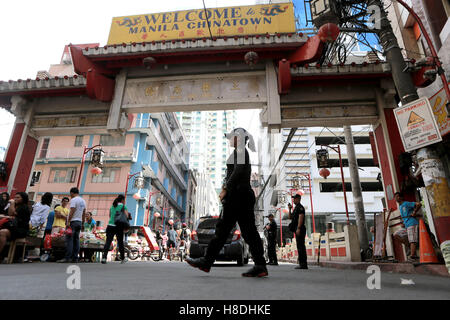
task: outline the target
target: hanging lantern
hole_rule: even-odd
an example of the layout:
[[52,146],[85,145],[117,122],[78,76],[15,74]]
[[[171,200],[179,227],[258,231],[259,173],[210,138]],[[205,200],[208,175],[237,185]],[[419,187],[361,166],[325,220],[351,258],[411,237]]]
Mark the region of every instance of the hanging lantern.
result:
[[6,181],[7,175],[7,163],[2,161],[0,163],[0,178],[4,181]]
[[301,195],[302,197],[305,193],[306,192],[302,189],[298,190],[297,194]]
[[300,177],[298,176],[294,176],[292,180],[292,185],[294,189],[298,189],[300,186]]
[[144,180],[143,176],[137,176],[134,180],[134,187],[138,189],[143,189],[144,187]]
[[155,212],[154,215],[155,218],[159,218],[160,217],[160,213],[159,212]]
[[340,31],[339,27],[336,24],[332,23],[326,23],[319,28],[318,35],[321,41],[324,42],[333,42],[338,38]]
[[102,169],[98,167],[95,167],[91,169],[91,173],[94,175],[98,175],[102,173]]
[[169,225],[173,225],[174,222],[173,219],[171,219],[168,221]]
[[278,197],[278,202],[283,205],[284,204],[286,203],[286,197],[284,193],[283,192],[279,192]]
[[282,212],[282,218],[280,219],[285,220],[289,219],[289,213],[288,209],[283,209]]
[[156,63],[156,62],[155,58],[151,57],[147,57],[143,59],[143,64],[147,69],[151,69]]
[[309,180],[306,178],[302,177],[301,179],[300,177],[300,188],[298,189],[304,189],[302,190],[309,188]]
[[320,176],[321,176],[325,179],[330,175],[330,171],[326,168],[322,168],[319,172]]
[[138,191],[137,193],[133,194],[133,199],[137,200],[141,199],[141,197]]
[[257,53],[253,51],[250,51],[246,53],[244,57],[245,63],[251,67],[255,65],[258,62],[259,58],[258,54]]
[[318,167],[321,168],[326,168],[331,167],[328,165],[328,161],[329,157],[327,149],[321,149],[316,151],[316,155],[318,162]]
[[103,164],[103,157],[104,151],[101,149],[94,149],[92,152],[91,158],[91,162],[94,167],[101,167]]

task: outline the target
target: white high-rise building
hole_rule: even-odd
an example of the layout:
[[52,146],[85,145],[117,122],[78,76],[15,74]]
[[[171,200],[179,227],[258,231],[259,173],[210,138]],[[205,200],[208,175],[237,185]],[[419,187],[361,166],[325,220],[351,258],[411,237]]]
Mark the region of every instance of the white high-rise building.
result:
[[[264,217],[273,212],[278,225],[281,210],[275,211],[278,207],[287,208],[287,203],[291,202],[290,191],[294,189],[293,182],[295,176],[300,177],[300,189],[304,192],[301,202],[306,212],[306,223],[308,234],[312,233],[312,212],[314,212],[314,217],[316,232],[325,233],[328,223],[332,223],[336,232],[341,232],[347,220],[338,153],[328,148],[329,156],[330,174],[326,179],[319,174],[320,170],[317,163],[316,150],[320,149],[322,145],[340,146],[342,160],[350,224],[355,224],[354,206],[345,140],[342,128],[331,128],[313,127],[311,128],[298,128],[277,168],[272,176],[269,175],[287,139],[290,129],[282,129],[280,134],[269,135],[265,128],[259,143],[261,169],[260,173],[265,181],[270,180],[259,203],[259,209],[264,210]],[[383,188],[379,176],[380,171],[373,156],[369,136],[371,126],[352,126],[353,136],[360,177],[366,220],[368,228],[373,224],[373,215],[383,210],[382,200],[384,196]],[[283,233],[287,231],[288,220],[284,220],[287,216],[282,214]],[[283,207],[280,203],[279,194],[284,194],[286,202]],[[312,201],[311,206],[308,177],[309,173],[311,181]]]
[[190,169],[206,174],[210,179],[215,191],[220,192],[226,172],[226,161],[231,151],[227,140],[223,135],[236,127],[237,118],[236,111],[232,110],[227,111],[182,112],[177,112],[177,116],[190,145]]

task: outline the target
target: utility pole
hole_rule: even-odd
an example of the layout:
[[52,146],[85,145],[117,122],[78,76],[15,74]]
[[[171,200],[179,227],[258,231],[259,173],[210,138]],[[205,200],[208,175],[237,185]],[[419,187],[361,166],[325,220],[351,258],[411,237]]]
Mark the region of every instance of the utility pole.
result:
[[[444,170],[444,166],[441,159],[437,156],[436,149],[436,144],[428,147],[420,148],[417,152],[418,159],[427,192],[430,199],[430,203],[434,204],[432,207],[432,214],[436,229],[437,237],[440,243],[442,252],[450,253],[450,190]],[[406,65],[396,38],[394,34],[381,0],[368,0],[368,6],[375,5],[380,9],[380,29],[377,31],[386,59],[390,64],[394,83],[401,100],[402,104],[406,104],[419,98],[410,74],[403,71]],[[446,258],[446,265],[450,271],[450,259]]]
[[355,211],[355,215],[359,241],[360,247],[365,254],[369,247],[368,242],[367,228],[366,224],[364,208],[361,185],[359,175],[357,160],[355,152],[354,143],[351,126],[345,125],[344,127],[343,125],[345,138],[347,153],[348,162],[351,181],[352,191]]

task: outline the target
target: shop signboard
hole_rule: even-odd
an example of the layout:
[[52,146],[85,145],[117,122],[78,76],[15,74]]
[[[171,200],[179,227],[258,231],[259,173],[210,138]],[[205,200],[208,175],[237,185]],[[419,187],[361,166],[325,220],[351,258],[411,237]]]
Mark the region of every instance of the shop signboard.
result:
[[447,98],[446,93],[443,88],[431,97],[429,99],[430,104],[436,119],[441,135],[444,136],[450,132],[450,121],[448,117],[448,113],[446,109],[446,105],[448,101]]
[[442,138],[432,110],[429,101],[426,97],[424,97],[419,99],[394,110],[394,113],[405,150],[408,152],[432,144],[442,141]]
[[259,34],[296,33],[293,3],[277,3],[275,4],[198,9],[170,12],[117,17],[113,17],[108,40],[108,45],[114,44],[147,42],[180,39],[197,39],[202,38],[239,36]]

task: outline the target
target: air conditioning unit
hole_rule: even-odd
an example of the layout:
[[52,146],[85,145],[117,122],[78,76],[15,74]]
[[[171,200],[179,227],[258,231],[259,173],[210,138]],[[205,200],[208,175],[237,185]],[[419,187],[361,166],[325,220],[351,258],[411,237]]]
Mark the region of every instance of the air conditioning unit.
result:
[[314,25],[318,28],[327,23],[332,23],[339,24],[339,16],[337,8],[336,1],[334,0],[311,0],[310,4],[312,21]]

